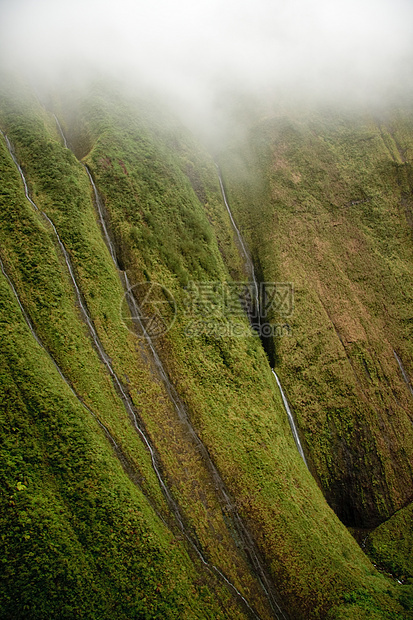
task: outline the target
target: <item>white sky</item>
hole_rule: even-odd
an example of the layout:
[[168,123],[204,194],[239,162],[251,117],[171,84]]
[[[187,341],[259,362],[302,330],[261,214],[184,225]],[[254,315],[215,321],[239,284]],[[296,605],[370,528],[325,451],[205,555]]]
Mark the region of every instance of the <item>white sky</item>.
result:
[[292,92],[299,95],[317,94],[327,98],[379,98],[387,93],[411,84],[413,61],[413,0],[207,0],[105,0],[0,0],[0,52],[2,64],[13,70],[21,70],[38,80],[59,80],[71,74],[84,75],[96,72],[113,74],[138,87],[144,81],[185,105],[193,108],[212,105],[221,91],[236,89],[258,94],[261,90]]

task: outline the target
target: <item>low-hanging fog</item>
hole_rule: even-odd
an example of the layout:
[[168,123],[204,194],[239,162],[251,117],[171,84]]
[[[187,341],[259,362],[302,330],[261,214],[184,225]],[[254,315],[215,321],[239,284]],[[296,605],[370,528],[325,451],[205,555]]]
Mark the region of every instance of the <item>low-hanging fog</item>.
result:
[[3,0],[0,4],[0,50],[2,68],[30,77],[39,87],[70,80],[81,82],[97,76],[115,76],[137,91],[151,89],[176,106],[187,116],[210,122],[228,96],[259,98],[271,97],[374,104],[409,94],[412,83],[413,36],[413,3],[409,0],[229,0],[146,0]]

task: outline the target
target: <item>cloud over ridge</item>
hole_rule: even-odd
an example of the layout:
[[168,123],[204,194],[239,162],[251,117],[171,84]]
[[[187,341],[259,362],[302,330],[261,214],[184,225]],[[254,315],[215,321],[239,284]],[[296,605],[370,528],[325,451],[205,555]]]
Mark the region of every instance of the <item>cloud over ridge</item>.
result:
[[20,70],[40,80],[57,80],[68,74],[107,73],[130,81],[143,82],[191,104],[212,99],[218,90],[233,87],[252,91],[284,89],[291,92],[320,94],[329,97],[376,96],[410,84],[413,53],[413,4],[406,0],[293,0],[287,3],[279,0],[197,1],[181,0],[144,2],[140,0],[97,1],[5,0],[0,9],[0,51],[3,66]]

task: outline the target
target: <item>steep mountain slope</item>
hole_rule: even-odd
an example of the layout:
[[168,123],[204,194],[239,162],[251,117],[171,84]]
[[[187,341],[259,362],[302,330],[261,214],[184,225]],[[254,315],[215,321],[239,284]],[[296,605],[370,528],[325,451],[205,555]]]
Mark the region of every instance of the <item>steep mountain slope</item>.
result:
[[365,540],[365,545],[370,557],[385,570],[389,571],[404,581],[413,579],[413,568],[412,564],[413,552],[413,521],[412,516],[413,504],[409,504],[408,506],[395,513],[390,519],[373,530]]
[[380,119],[325,112],[321,114],[270,117],[252,130],[244,143],[229,151],[222,164],[227,172],[227,190],[265,281],[293,281],[295,288],[295,310],[289,319],[291,337],[279,339],[277,346],[279,373],[296,413],[315,473],[331,506],[346,524],[361,527],[374,527],[411,501],[413,492],[413,399],[408,377],[412,371],[412,306],[413,285],[411,151],[413,125],[407,112]]
[[2,358],[1,363],[2,442],[1,495],[2,568],[0,582],[0,617],[5,618],[115,618],[148,617],[161,618],[226,616],[214,596],[197,583],[198,573],[181,544],[156,514],[141,491],[125,476],[106,439],[93,420],[75,399],[44,352],[31,336],[8,284],[2,276],[1,281],[2,320],[1,325]]
[[[61,501],[74,512],[66,518],[74,532],[67,540],[56,525],[61,559],[74,572],[76,534],[91,581],[99,574],[98,608],[93,591],[84,605],[80,593],[82,581],[68,602],[80,617],[196,617],[387,618],[407,618],[405,598],[410,590],[384,578],[375,570],[328,505],[297,452],[266,354],[231,292],[234,280],[244,279],[243,265],[222,199],[214,162],[179,125],[172,126],[142,104],[129,104],[106,89],[96,88],[90,96],[54,98],[53,105],[70,148],[66,148],[53,116],[27,91],[1,97],[0,125],[11,141],[34,203],[28,201],[15,163],[2,138],[3,186],[0,236],[2,261],[43,348],[35,342],[6,278],[1,281],[5,300],[2,325],[11,351],[19,345],[18,360],[6,348],[7,381],[19,381],[20,399],[10,396],[4,403],[14,402],[18,424],[5,428],[7,453],[17,455],[3,460],[4,476],[13,482],[22,502],[30,489],[29,472],[23,464],[24,443],[15,442],[13,427],[29,443],[34,435],[24,426],[27,408],[32,412],[39,472],[36,481],[38,496],[50,498],[50,519],[58,519]],[[44,539],[34,527],[23,546],[15,519],[37,519],[36,506],[16,503],[16,510],[6,514],[3,528],[18,532],[8,543],[24,567],[35,556],[40,575],[56,574],[55,565],[48,569],[49,553],[31,546]],[[43,586],[25,568],[18,587],[27,591],[27,602],[20,604],[11,577],[3,581],[2,618],[22,617]],[[29,609],[26,617],[60,617],[57,601],[61,591],[69,597],[69,578],[61,584],[48,581],[40,610]],[[112,247],[108,247],[88,173],[73,153],[88,166],[102,201],[101,209]],[[70,444],[83,446],[88,460],[80,470]],[[52,426],[66,429],[63,442],[56,431],[44,431],[44,409]],[[51,362],[47,350],[79,397],[78,401]],[[153,447],[157,471],[137,424]],[[83,401],[107,429],[106,435],[79,400]],[[46,374],[54,385],[43,392],[40,378]],[[131,283],[134,295],[125,301],[124,284]],[[107,563],[95,570],[90,555]],[[43,360],[33,361],[30,352],[34,347]],[[81,439],[72,429],[86,427]],[[107,494],[113,489],[117,502],[110,502]],[[63,247],[46,217],[52,219]],[[17,460],[18,472],[9,468]]]
[[[169,529],[163,521],[169,514],[147,452],[132,426],[88,339],[64,265],[50,229],[25,198],[21,179],[2,141],[2,258],[39,338],[37,343],[23,318],[9,281],[2,277],[2,529],[3,560],[0,612],[3,618],[88,617],[160,617],[226,615],[218,601],[208,591],[208,574],[203,575],[203,586],[198,585],[200,566],[191,561],[177,532]],[[117,286],[120,300],[122,294],[114,273],[106,289],[112,314],[118,319],[119,300],[113,298]],[[46,352],[53,356],[75,392],[90,409],[81,406]],[[243,613],[233,608],[232,597],[224,591],[217,595],[236,616],[245,617]],[[110,431],[110,443],[90,413],[94,414]],[[134,485],[123,472],[111,447],[116,440],[117,454]],[[79,178],[67,178],[74,194]],[[62,165],[69,155],[64,153],[53,162]],[[102,261],[100,270],[110,278],[110,269]],[[101,239],[93,249],[107,251]],[[93,248],[93,234],[89,227],[89,241]],[[89,187],[85,181],[86,197],[89,202]],[[127,335],[124,329],[116,338]]]

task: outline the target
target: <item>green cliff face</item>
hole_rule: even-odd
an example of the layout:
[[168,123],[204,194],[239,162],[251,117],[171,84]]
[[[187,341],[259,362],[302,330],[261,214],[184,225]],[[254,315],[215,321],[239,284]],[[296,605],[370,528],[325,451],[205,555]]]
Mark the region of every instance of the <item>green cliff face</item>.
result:
[[[408,416],[410,396],[393,353],[393,348],[409,373],[409,287],[397,289],[396,283],[411,278],[409,164],[386,160],[395,143],[394,157],[408,157],[406,115],[375,130],[333,118],[329,129],[309,123],[298,131],[293,122],[268,122],[255,128],[248,143],[230,149],[221,162],[228,194],[262,280],[295,282],[295,311],[289,319],[293,333],[276,344],[279,371],[299,424],[314,477],[309,473],[297,451],[267,356],[232,293],[238,290],[234,282],[245,280],[243,260],[221,195],[215,164],[198,143],[178,124],[142,102],[129,102],[98,86],[88,96],[58,96],[44,108],[28,90],[3,91],[0,103],[0,127],[10,140],[37,210],[26,198],[22,178],[1,136],[0,255],[7,277],[1,273],[2,391],[1,527],[3,558],[0,598],[0,618],[249,618],[283,618],[409,618],[409,588],[378,573],[326,501],[347,524],[376,525],[408,502],[411,485],[411,420]],[[117,267],[111,256],[86,168],[96,184]],[[125,273],[142,316],[125,297]],[[52,113],[58,116],[70,149],[65,147]],[[355,154],[343,148],[343,140],[358,145]],[[369,152],[365,170],[355,155]],[[145,339],[142,323],[153,339]]]
[[223,160],[229,195],[264,281],[293,281],[295,289],[295,308],[289,320],[291,336],[277,340],[277,367],[298,419],[313,471],[329,503],[344,523],[357,527],[373,527],[407,504],[412,497],[413,437],[412,414],[413,404],[411,384],[405,383],[412,371],[412,311],[413,279],[412,222],[413,189],[411,174],[413,127],[411,114],[401,111],[382,117],[342,115],[326,111],[297,117],[275,116],[257,125],[244,142],[229,150]]

